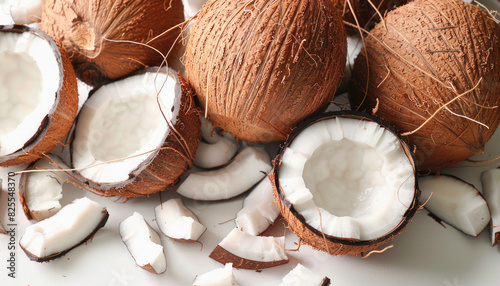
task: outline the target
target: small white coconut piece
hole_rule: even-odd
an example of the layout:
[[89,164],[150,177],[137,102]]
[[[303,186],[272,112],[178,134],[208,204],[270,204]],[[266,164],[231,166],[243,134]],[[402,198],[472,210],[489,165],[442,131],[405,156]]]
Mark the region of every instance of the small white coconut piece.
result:
[[37,22],[40,22],[41,18],[42,7],[45,0],[10,0],[10,12],[15,23],[20,24],[29,24]]
[[238,286],[234,276],[233,270],[232,263],[226,263],[224,267],[215,269],[211,271],[196,276],[195,280],[192,285],[195,286]]
[[190,173],[184,181],[178,186],[177,193],[187,198],[196,200],[209,201],[226,200],[237,196],[249,190],[267,175],[268,172],[272,169],[270,156],[264,148],[255,146],[248,146],[239,153],[230,163],[223,167],[215,170],[194,172]]
[[229,136],[225,135],[221,135],[215,143],[210,143],[200,142],[195,157],[193,164],[201,168],[210,169],[220,167],[226,164],[234,157],[238,150],[238,145],[234,137]]
[[170,238],[181,241],[190,242],[198,241],[207,228],[201,224],[195,214],[184,205],[181,198],[172,198],[155,207],[155,214],[156,222],[161,232]]
[[276,219],[280,213],[276,205],[273,204],[274,199],[271,181],[267,178],[265,178],[255,186],[244,200],[243,203],[243,208],[237,213],[235,221],[237,228],[241,229],[244,232],[253,235],[258,235],[264,232]]
[[321,275],[312,271],[299,263],[296,267],[291,270],[288,274],[283,277],[282,281],[278,286],[327,286],[331,283],[329,278]]
[[201,127],[202,137],[206,142],[212,144],[216,143],[219,139],[219,132],[221,132],[221,128],[214,128],[213,123],[209,120],[202,114],[200,114]]
[[223,264],[232,263],[234,268],[253,269],[260,269],[272,267],[288,263],[289,260],[285,251],[285,237],[261,236],[255,236],[242,232],[239,228],[234,228],[216,247],[211,253],[209,257]]
[[481,180],[484,197],[487,202],[491,214],[490,229],[492,244],[494,246],[500,243],[500,178],[500,169],[492,169],[481,172]]
[[64,207],[51,217],[36,223],[27,227],[24,234],[19,241],[20,246],[31,260],[39,262],[49,261],[64,255],[72,249],[89,240],[100,228],[104,226],[109,216],[106,207],[86,197],[75,200]]
[[120,234],[123,242],[126,246],[138,266],[154,274],[160,274],[166,272],[166,259],[160,237],[156,231],[147,223],[142,215],[135,211],[131,216],[121,222],[119,226]]
[[486,227],[490,221],[490,211],[487,203],[485,199],[473,185],[453,176],[444,174],[438,175],[429,175],[419,178],[418,182],[421,193],[422,191],[420,200],[422,203],[426,202],[425,207],[427,210],[438,218],[459,230],[471,236],[478,236]]

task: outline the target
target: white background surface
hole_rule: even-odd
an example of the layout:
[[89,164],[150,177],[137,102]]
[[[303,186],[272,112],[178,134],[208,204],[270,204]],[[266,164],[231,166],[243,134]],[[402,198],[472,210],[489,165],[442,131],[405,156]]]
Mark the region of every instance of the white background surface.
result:
[[[7,278],[8,236],[0,235],[0,285],[191,285],[195,276],[224,265],[209,258],[209,254],[221,239],[235,226],[233,220],[237,211],[241,208],[241,198],[229,201],[209,204],[185,200],[186,205],[196,213],[208,230],[201,238],[201,243],[187,244],[164,238],[163,243],[167,257],[167,272],[161,275],[151,274],[136,266],[134,261],[121,241],[118,231],[118,223],[136,211],[140,212],[154,228],[158,230],[154,218],[154,207],[171,197],[176,196],[174,191],[165,191],[147,198],[132,199],[125,203],[117,203],[110,199],[99,197],[67,185],[65,191],[65,202],[84,195],[106,205],[110,214],[109,220],[105,227],[97,232],[92,241],[73,250],[63,257],[48,263],[30,262],[21,249],[17,248],[16,279]],[[278,285],[284,275],[299,263],[318,273],[330,277],[333,285],[484,285],[500,285],[500,247],[492,248],[488,231],[475,238],[466,235],[449,226],[444,227],[429,217],[426,210],[420,210],[404,232],[388,245],[394,245],[391,249],[364,259],[360,257],[337,257],[313,250],[307,246],[303,246],[297,251],[288,251],[290,262],[284,265],[260,271],[234,269],[237,282],[241,285]],[[472,164],[467,162],[442,172],[454,174],[471,183],[481,190],[480,174],[483,170],[499,167],[500,161],[487,164]],[[488,144],[484,154],[473,157],[477,159],[490,159],[500,156],[500,132],[497,131]],[[295,250],[297,239],[295,235],[278,224],[270,232],[275,235],[286,235],[286,248]],[[26,226],[32,223],[26,219],[18,204],[16,218],[16,241],[20,239]],[[481,2],[500,11],[500,4],[494,0]],[[0,196],[0,205],[4,206],[7,195],[4,191]],[[6,180],[5,170],[0,170],[0,179]],[[7,217],[2,207],[0,217]]]

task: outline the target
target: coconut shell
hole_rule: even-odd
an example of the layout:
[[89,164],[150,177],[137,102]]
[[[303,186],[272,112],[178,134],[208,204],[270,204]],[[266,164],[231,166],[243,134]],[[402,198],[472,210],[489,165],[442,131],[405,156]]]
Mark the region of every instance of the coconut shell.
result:
[[19,150],[14,153],[4,156],[0,156],[0,167],[5,167],[33,162],[48,153],[63,142],[70,131],[76,117],[78,108],[78,94],[76,77],[70,61],[66,53],[47,35],[43,32],[35,28],[22,25],[0,25],[0,32],[31,33],[48,42],[59,64],[60,77],[59,89],[56,93],[53,107],[41,124],[37,132],[25,145],[22,150]]
[[310,125],[322,120],[333,118],[339,116],[365,120],[374,121],[392,132],[398,136],[393,127],[375,117],[361,112],[351,111],[343,111],[339,112],[333,112],[313,117],[300,124],[290,135],[281,147],[277,156],[273,164],[274,166],[273,171],[269,174],[269,178],[273,183],[273,193],[276,204],[282,216],[288,222],[288,228],[294,232],[300,239],[300,241],[317,249],[328,253],[332,255],[362,255],[378,248],[391,241],[404,230],[419,207],[420,192],[417,185],[417,169],[413,155],[408,146],[401,139],[401,146],[413,167],[415,176],[415,194],[411,205],[409,205],[398,226],[388,233],[380,237],[370,240],[364,240],[341,238],[326,234],[307,224],[304,218],[287,199],[281,186],[279,180],[280,167],[285,151],[299,133]]
[[388,13],[384,23],[377,24],[365,40],[365,47],[356,60],[353,73],[353,87],[350,97],[352,106],[369,112],[376,108],[376,115],[394,126],[402,133],[408,135],[407,139],[411,147],[415,146],[418,165],[422,171],[441,169],[456,164],[473,155],[482,153],[486,143],[497,128],[500,118],[500,71],[500,26],[488,13],[477,6],[458,0],[415,0]]
[[[149,157],[130,174],[128,180],[117,183],[99,183],[87,180],[77,173],[77,175],[82,182],[94,192],[103,196],[110,196],[131,197],[146,196],[173,187],[177,182],[180,176],[192,167],[196,150],[201,139],[201,125],[199,111],[195,104],[193,91],[179,73],[182,92],[180,109],[176,124],[172,128],[161,149],[156,152],[150,152]],[[158,68],[150,68],[140,71],[145,72],[151,71],[158,72]]]
[[249,2],[241,0],[216,0],[207,2],[199,12],[191,29],[185,57],[187,80],[195,89],[199,103],[215,126],[229,132],[239,139],[255,142],[271,142],[285,139],[291,128],[307,117],[326,107],[333,98],[335,91],[339,85],[344,72],[347,49],[345,30],[341,17],[332,1],[320,0],[300,1],[290,0],[276,1],[258,0]]
[[[120,0],[112,1],[92,0],[88,1],[52,0],[45,0],[42,11],[42,30],[61,43],[65,51],[69,54],[77,75],[81,80],[90,85],[94,86],[129,75],[133,72],[148,66],[160,66],[164,59],[160,53],[171,56],[168,61],[173,61],[178,55],[175,50],[168,53],[181,33],[181,28],[175,28],[161,36],[159,35],[184,21],[184,10],[181,0],[172,0],[168,1],[158,0]],[[158,36],[158,38],[150,42],[149,41]]]

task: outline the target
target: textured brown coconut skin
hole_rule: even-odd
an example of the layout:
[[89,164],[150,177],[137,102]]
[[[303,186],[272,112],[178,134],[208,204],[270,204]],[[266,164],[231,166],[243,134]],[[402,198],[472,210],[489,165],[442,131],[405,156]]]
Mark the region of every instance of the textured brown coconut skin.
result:
[[187,79],[195,90],[201,107],[206,111],[210,120],[217,126],[231,133],[239,139],[255,142],[268,142],[284,140],[292,127],[307,117],[326,107],[331,100],[342,78],[345,66],[346,50],[346,36],[341,17],[332,1],[322,0],[299,1],[293,0],[274,1],[258,0],[249,2],[242,0],[216,0],[207,2],[197,15],[196,21],[192,26],[185,56]]
[[392,240],[402,232],[410,221],[413,216],[419,208],[420,191],[417,185],[417,168],[414,162],[413,155],[407,145],[401,139],[401,145],[407,157],[413,165],[415,177],[415,194],[412,203],[402,218],[400,224],[390,232],[383,236],[372,240],[361,240],[341,238],[327,235],[307,224],[303,216],[295,210],[294,206],[287,199],[280,184],[279,177],[280,168],[283,156],[287,147],[300,132],[302,130],[308,126],[322,120],[333,118],[340,116],[363,120],[373,121],[377,123],[396,134],[394,129],[391,126],[377,118],[361,112],[351,111],[345,111],[341,112],[332,112],[310,118],[296,128],[285,141],[273,163],[273,169],[268,178],[273,182],[273,189],[274,201],[283,217],[287,222],[290,229],[299,237],[302,242],[311,246],[316,249],[326,252],[332,255],[363,255],[384,245]]
[[281,260],[265,262],[259,261],[250,260],[243,258],[239,257],[228,251],[219,245],[217,245],[215,249],[210,253],[209,257],[223,264],[232,263],[234,268],[249,269],[255,270],[260,269],[269,268],[285,264],[289,262],[289,260]]
[[[184,21],[183,5],[181,0],[132,0],[128,1],[122,0],[107,1],[103,0],[76,1],[68,0],[48,0],[44,2],[42,13],[42,30],[61,43],[71,59],[78,77],[87,84],[94,86],[123,77],[135,71],[148,66],[160,66],[164,59],[155,49],[165,54],[170,50],[180,33],[182,29],[176,28],[151,42],[148,41]],[[141,43],[137,44],[115,41],[129,41]],[[168,56],[178,56],[174,50]],[[153,49],[139,44],[146,44],[154,48]]]
[[54,104],[51,110],[42,123],[38,131],[22,149],[0,158],[0,167],[6,167],[16,165],[20,165],[32,162],[48,153],[63,142],[70,131],[76,117],[78,106],[78,94],[76,77],[72,66],[66,53],[47,35],[41,31],[34,28],[22,25],[0,25],[0,32],[31,33],[47,41],[59,62],[60,80],[59,90],[56,92]]
[[[414,130],[445,104],[466,91],[474,90],[446,106],[453,112],[443,109],[420,130],[407,137],[410,145],[416,147],[417,162],[421,171],[438,170],[458,163],[472,155],[482,153],[485,144],[497,128],[500,117],[500,43],[500,27],[489,14],[478,7],[459,0],[420,0],[411,2],[388,13],[385,22],[387,28],[380,22],[365,39],[366,49],[361,52],[355,63],[353,75],[353,91],[350,95],[351,104],[369,112],[378,104],[377,116],[393,125],[403,134]],[[472,121],[484,123],[488,128]],[[388,46],[382,47],[382,41]],[[368,57],[369,70],[366,65]]]
[[[162,149],[156,152],[152,152],[148,159],[143,162],[136,170],[129,174],[129,179],[120,183],[110,184],[101,184],[90,181],[84,178],[80,178],[92,191],[100,195],[105,196],[136,197],[149,195],[173,187],[178,180],[180,176],[192,167],[196,150],[201,139],[201,123],[198,109],[195,102],[193,91],[179,73],[178,75],[181,83],[182,92],[180,109],[176,124],[172,127],[170,133],[163,144]],[[158,68],[151,67],[140,71],[145,72],[151,71],[158,72]],[[77,177],[82,177],[78,173]]]

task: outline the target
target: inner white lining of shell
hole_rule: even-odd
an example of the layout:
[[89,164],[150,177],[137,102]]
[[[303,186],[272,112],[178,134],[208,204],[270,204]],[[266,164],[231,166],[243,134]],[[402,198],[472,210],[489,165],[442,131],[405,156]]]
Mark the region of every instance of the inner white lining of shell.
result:
[[399,140],[393,133],[374,122],[342,117],[319,121],[305,129],[296,137],[285,151],[279,173],[279,181],[286,198],[305,219],[306,223],[323,233],[334,237],[370,240],[385,235],[398,226],[404,214],[411,205],[415,194],[415,181],[413,167],[405,153]]
[[0,61],[1,65],[0,72],[0,156],[11,154],[22,148],[37,132],[43,120],[54,106],[56,93],[60,85],[60,74],[59,65],[51,46],[46,40],[28,32],[21,33],[9,32],[1,32],[0,37]]
[[151,72],[129,77],[101,87],[87,100],[80,113],[77,124],[73,146],[73,165],[85,177],[95,182],[102,183],[112,183],[127,180],[130,173],[137,169],[156,150],[161,147],[170,131],[170,127],[176,123],[180,107],[181,89],[179,80],[176,74],[170,70],[170,74]]

